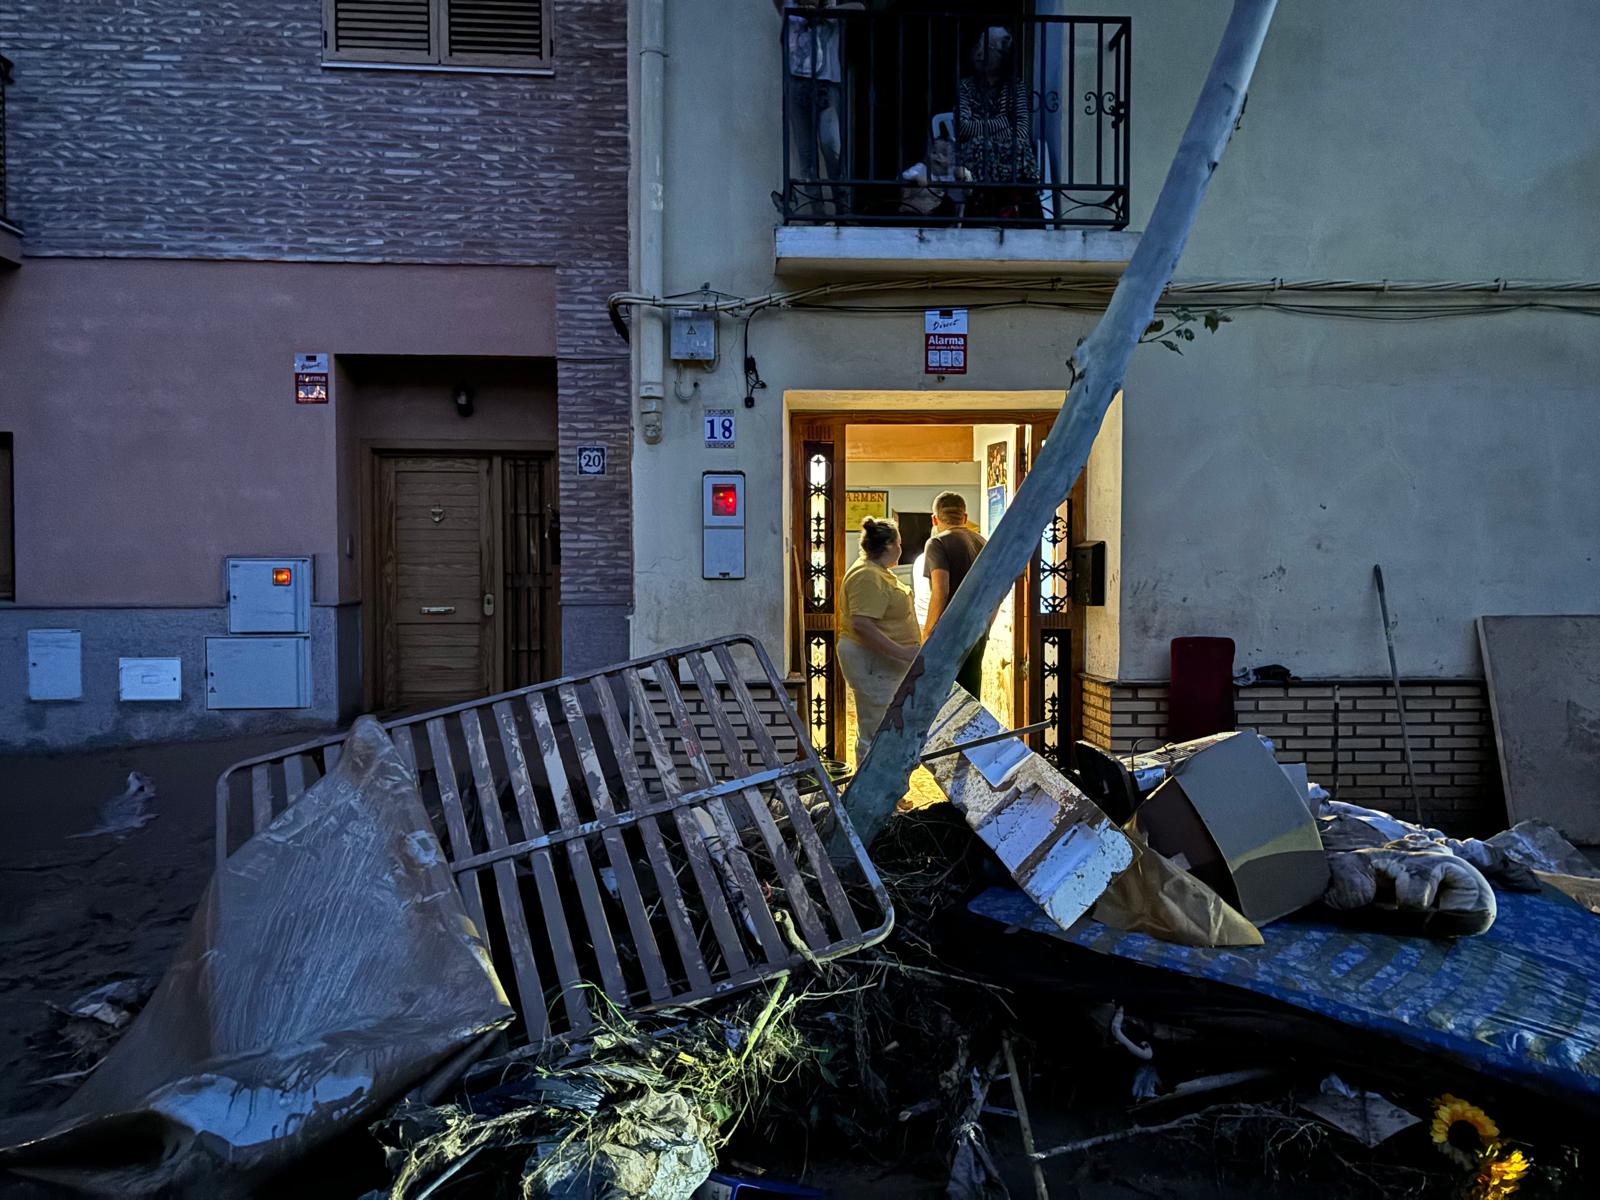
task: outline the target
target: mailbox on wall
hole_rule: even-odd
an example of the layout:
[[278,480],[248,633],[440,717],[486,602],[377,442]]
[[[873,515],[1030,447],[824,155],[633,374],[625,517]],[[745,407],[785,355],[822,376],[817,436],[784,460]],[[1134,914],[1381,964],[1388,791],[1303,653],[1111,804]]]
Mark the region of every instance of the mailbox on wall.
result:
[[703,474],[702,503],[703,547],[703,579],[745,579],[746,511],[745,506],[745,478],[743,472]]

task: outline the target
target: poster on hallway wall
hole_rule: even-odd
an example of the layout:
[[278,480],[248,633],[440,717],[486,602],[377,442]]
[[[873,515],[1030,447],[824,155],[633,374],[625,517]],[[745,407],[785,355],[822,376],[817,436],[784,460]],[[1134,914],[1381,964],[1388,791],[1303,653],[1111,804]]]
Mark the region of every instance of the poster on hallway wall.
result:
[[885,490],[847,490],[845,496],[845,527],[847,535],[859,532],[863,518],[887,519],[889,514],[889,493]]
[[1003,515],[1007,505],[1008,480],[1008,449],[1006,441],[988,443],[986,450],[986,469],[985,474],[987,505],[987,532],[991,535]]

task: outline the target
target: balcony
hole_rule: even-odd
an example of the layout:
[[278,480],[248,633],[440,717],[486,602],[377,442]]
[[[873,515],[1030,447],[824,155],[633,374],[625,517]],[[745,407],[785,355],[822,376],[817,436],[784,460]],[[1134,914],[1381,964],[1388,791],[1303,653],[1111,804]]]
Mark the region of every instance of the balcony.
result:
[[19,266],[21,262],[21,244],[20,229],[11,222],[7,206],[7,175],[6,98],[8,89],[12,81],[12,62],[0,55],[0,266]]
[[1115,274],[1130,256],[1138,235],[1126,231],[1129,212],[1131,21],[1127,18],[1070,17],[1023,10],[1022,5],[948,3],[936,10],[893,2],[870,11],[797,3],[786,6],[780,50],[783,85],[783,189],[774,195],[783,218],[776,237],[777,266],[784,272],[850,272]]

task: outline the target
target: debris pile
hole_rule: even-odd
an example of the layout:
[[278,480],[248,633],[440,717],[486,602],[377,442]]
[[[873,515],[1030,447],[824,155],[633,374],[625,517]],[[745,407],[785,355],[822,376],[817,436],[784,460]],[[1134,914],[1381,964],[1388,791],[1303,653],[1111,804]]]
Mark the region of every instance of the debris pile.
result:
[[719,1015],[693,1013],[635,1021],[614,1013],[591,1038],[528,1047],[483,1061],[470,1070],[451,1101],[432,1106],[408,1100],[372,1128],[394,1176],[388,1186],[371,1194],[372,1199],[505,1195],[558,1199],[596,1196],[689,1196],[705,1181],[730,1130],[761,1108],[766,1091],[793,1073],[810,1050],[792,1024],[799,997],[785,997],[785,981],[779,980],[767,995],[734,1001]]
[[[1464,840],[1328,797],[1251,733],[1212,736],[1136,758],[1087,753],[1072,779],[1045,762],[957,688],[928,735],[925,761],[952,803],[897,814],[867,853],[758,646],[765,694],[736,668],[730,641],[383,726],[365,717],[348,736],[244,764],[223,777],[249,785],[219,830],[220,866],[176,962],[153,994],[129,980],[96,990],[63,1014],[63,1035],[87,1081],[64,1107],[0,1129],[0,1165],[35,1177],[128,1194],[244,1194],[327,1152],[359,1167],[349,1197],[547,1197],[555,1200],[800,1195],[800,1178],[842,1195],[887,1194],[889,1181],[963,1200],[1107,1181],[1159,1194],[1195,1172],[1300,1180],[1321,1196],[1458,1192],[1483,1199],[1589,1187],[1582,1121],[1600,1106],[1600,982],[1595,954],[1600,874],[1550,827],[1528,821],[1489,840]],[[255,833],[241,841],[228,827],[243,812]]]

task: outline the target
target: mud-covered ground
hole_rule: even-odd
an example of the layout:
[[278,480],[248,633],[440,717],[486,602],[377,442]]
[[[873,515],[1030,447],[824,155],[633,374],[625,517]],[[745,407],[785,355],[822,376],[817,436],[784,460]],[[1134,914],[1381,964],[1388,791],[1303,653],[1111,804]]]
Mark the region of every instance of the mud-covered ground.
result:
[[[71,756],[0,758],[0,1003],[0,1118],[60,1103],[71,1093],[72,1083],[39,1083],[72,1067],[56,1032],[61,1022],[50,1006],[65,1006],[102,982],[134,976],[160,977],[210,876],[213,858],[215,780],[233,762],[301,739],[290,737],[149,747]],[[815,1147],[787,1166],[836,1196],[915,1197],[943,1196],[946,1179],[838,1157],[841,1147]],[[1060,1196],[1092,1196],[1099,1200],[1165,1194],[1175,1182],[1172,1164],[1118,1173],[1132,1178],[1096,1178],[1081,1165],[1061,1163],[1047,1171]],[[105,801],[124,792],[130,770],[142,773],[155,784],[154,819],[123,836],[76,837],[101,826]],[[1017,1196],[1032,1194],[1012,1121],[988,1118],[996,1151]],[[1269,1183],[1242,1192],[1207,1180],[1181,1194],[1221,1197],[1290,1195]],[[54,1196],[57,1192],[0,1176],[0,1195]],[[1074,1132],[1073,1124],[1047,1111],[1040,1114],[1041,1140]]]
[[[53,1005],[63,1007],[98,985],[123,977],[160,977],[209,878],[214,856],[215,779],[231,762],[301,739],[290,737],[153,747],[66,757],[0,757],[0,1078],[0,1117],[56,1105],[70,1095],[72,1082],[40,1083],[79,1064],[65,1058]],[[1254,1142],[1222,1154],[1199,1131],[1180,1138],[1140,1138],[1050,1161],[1044,1172],[1055,1200],[1125,1200],[1146,1196],[1212,1197],[1218,1200],[1315,1194],[1333,1197],[1399,1194],[1398,1179],[1334,1137],[1314,1164],[1319,1173],[1312,1191],[1290,1161],[1260,1153]],[[946,1180],[935,1170],[907,1171],[903,1160],[873,1163],[849,1146],[811,1144],[798,1128],[786,1144],[738,1145],[729,1148],[774,1170],[778,1178],[799,1176],[837,1197],[931,1197],[944,1195]],[[1045,1080],[1036,1079],[1032,1102],[1039,1145],[1055,1145],[1103,1129]],[[131,770],[154,782],[153,819],[123,836],[77,837],[102,825],[106,801],[124,791]],[[993,1113],[981,1121],[1014,1197],[1033,1194],[1015,1120]],[[1432,1164],[1425,1133],[1413,1132],[1401,1160]],[[54,1195],[0,1176],[0,1195]],[[1421,1195],[1444,1195],[1449,1189],[1422,1181]],[[1003,1108],[1009,1100],[997,1086],[990,1102]],[[382,1181],[328,1193],[353,1195]],[[1349,1172],[1338,1164],[1347,1154],[1355,1164]]]
[[[0,1066],[0,1116],[61,1102],[70,1092],[70,1084],[38,1085],[35,1081],[69,1069],[70,1063],[48,1057],[56,1019],[49,1005],[65,1005],[106,980],[139,975],[160,976],[210,875],[213,851],[215,778],[234,761],[304,738],[293,735],[273,738],[149,747],[57,757],[0,757]],[[139,771],[155,783],[154,818],[125,836],[74,837],[100,827],[104,802],[124,791],[129,771]]]

